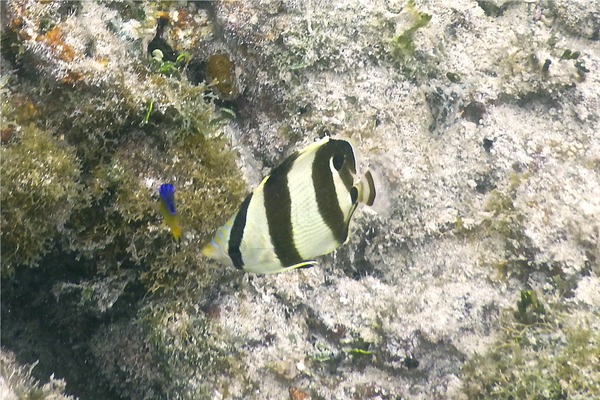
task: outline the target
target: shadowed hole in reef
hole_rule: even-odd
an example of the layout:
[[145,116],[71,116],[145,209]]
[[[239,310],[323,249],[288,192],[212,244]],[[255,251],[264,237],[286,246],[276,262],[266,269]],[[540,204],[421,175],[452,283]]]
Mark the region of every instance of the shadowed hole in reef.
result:
[[54,285],[61,282],[77,283],[89,277],[89,270],[72,256],[64,254],[54,254],[45,258],[37,268],[16,268],[14,277],[2,279],[1,321],[2,325],[1,338],[3,347],[14,352],[19,364],[32,364],[40,360],[32,371],[32,376],[42,383],[46,383],[51,375],[66,380],[66,392],[81,399],[120,399],[119,395],[110,390],[92,361],[93,357],[89,348],[90,339],[102,325],[113,322],[116,317],[129,319],[136,311],[136,304],[146,291],[138,284],[130,282],[111,309],[102,314],[82,309],[78,299],[71,295],[56,297],[53,293]]
[[469,121],[474,123],[480,125],[485,114],[486,110],[485,104],[476,101],[472,101],[462,108],[462,117]]
[[492,17],[499,17],[503,15],[512,5],[517,3],[517,1],[508,1],[500,6],[497,5],[496,2],[488,0],[476,0],[477,3],[487,16]]
[[475,178],[476,187],[476,191],[481,194],[486,194],[495,189],[496,189],[497,178],[492,171],[488,171],[480,174]]
[[[356,280],[360,280],[368,276],[382,278],[382,273],[376,269],[374,265],[366,259],[365,254],[368,247],[372,245],[373,239],[377,236],[378,232],[377,227],[370,227],[361,233],[358,243],[349,243],[339,248],[335,254],[335,268],[340,268],[346,276]],[[358,235],[358,232],[350,232],[350,235]]]

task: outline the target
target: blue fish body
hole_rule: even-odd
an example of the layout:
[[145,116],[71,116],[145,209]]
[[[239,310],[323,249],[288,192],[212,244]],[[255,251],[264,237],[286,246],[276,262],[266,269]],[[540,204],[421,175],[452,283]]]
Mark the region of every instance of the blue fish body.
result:
[[173,184],[162,184],[159,189],[159,193],[162,202],[169,214],[174,215],[176,214],[175,199],[175,190]]
[[160,212],[162,215],[166,224],[170,229],[173,237],[176,241],[180,239],[182,231],[178,215],[177,215],[175,203],[175,190],[173,184],[162,184],[159,189],[159,193],[161,201]]

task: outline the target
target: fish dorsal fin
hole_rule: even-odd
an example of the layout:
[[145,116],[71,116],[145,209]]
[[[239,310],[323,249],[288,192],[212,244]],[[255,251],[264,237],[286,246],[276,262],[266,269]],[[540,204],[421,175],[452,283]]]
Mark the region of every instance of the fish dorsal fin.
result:
[[[291,168],[293,164],[298,158],[308,155],[317,151],[324,143],[329,141],[329,136],[322,139],[311,144],[305,148],[294,152],[284,160],[284,162],[271,170],[269,176],[273,175],[277,173],[288,172]],[[268,176],[264,179],[268,178]]]

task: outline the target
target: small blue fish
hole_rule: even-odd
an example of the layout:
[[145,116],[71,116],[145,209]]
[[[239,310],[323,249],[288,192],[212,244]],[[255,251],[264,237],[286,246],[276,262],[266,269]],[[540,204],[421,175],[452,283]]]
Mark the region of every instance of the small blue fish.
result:
[[182,232],[179,217],[176,211],[175,200],[175,190],[173,184],[162,184],[159,189],[159,193],[161,201],[160,208],[160,212],[163,217],[166,224],[171,230],[172,235],[175,240],[179,240]]

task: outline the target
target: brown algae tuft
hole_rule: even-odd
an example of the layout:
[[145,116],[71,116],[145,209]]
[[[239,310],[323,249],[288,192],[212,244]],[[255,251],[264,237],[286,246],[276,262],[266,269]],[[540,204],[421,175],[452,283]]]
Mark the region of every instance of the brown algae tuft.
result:
[[223,100],[234,100],[238,95],[238,91],[236,83],[235,70],[235,65],[228,55],[224,53],[218,53],[208,58],[206,62],[205,72],[208,83],[214,83],[214,86],[219,96]]

